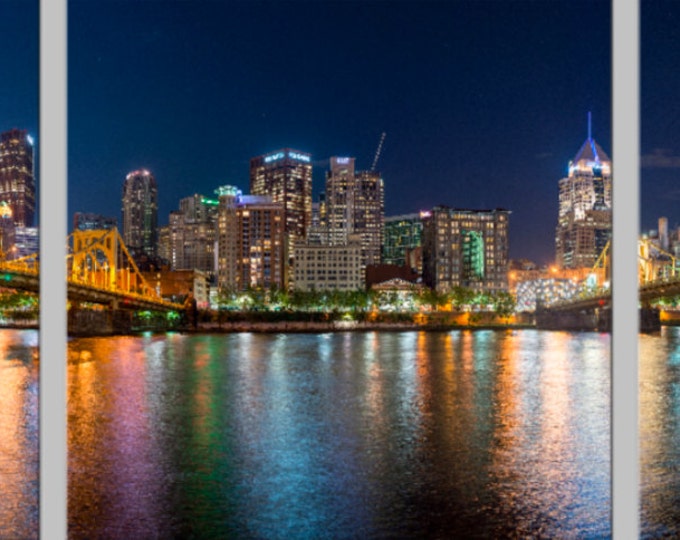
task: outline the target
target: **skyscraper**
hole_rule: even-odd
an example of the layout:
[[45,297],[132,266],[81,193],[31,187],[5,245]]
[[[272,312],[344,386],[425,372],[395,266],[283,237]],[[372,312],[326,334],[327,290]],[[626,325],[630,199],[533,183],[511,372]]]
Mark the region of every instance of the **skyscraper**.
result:
[[23,227],[32,227],[34,223],[36,200],[36,188],[34,174],[34,145],[32,139],[25,130],[13,129],[0,135],[0,201],[6,202],[12,210],[12,217],[16,226]]
[[218,286],[234,290],[244,290],[248,288],[284,288],[284,257],[284,212],[282,204],[273,202],[271,197],[267,196],[242,195],[240,191],[232,186],[224,186],[218,189],[219,198],[218,237]]
[[218,201],[207,198],[198,193],[180,200],[180,211],[171,212],[168,229],[170,248],[169,259],[173,270],[200,270],[207,273],[209,278],[213,279],[216,274],[215,255],[215,245],[217,229]]
[[562,268],[590,268],[594,266],[610,238],[612,229],[611,206],[611,160],[591,136],[590,123],[589,118],[588,137],[574,158],[569,164],[568,176],[559,181],[559,212],[556,233],[556,262]]
[[327,230],[328,242],[332,245],[345,244],[354,228],[355,166],[355,158],[345,157],[330,157],[330,170],[326,172],[325,201],[325,223]]
[[346,244],[350,236],[358,235],[361,239],[361,264],[363,269],[368,265],[380,263],[384,224],[384,183],[380,173],[373,171],[354,171],[354,158],[344,157],[330,157],[330,169],[326,177],[325,204],[325,218],[328,235],[328,240],[331,245]]
[[131,172],[126,177],[123,188],[122,207],[123,229],[123,239],[128,249],[136,253],[143,253],[150,257],[155,257],[157,248],[157,186],[154,176],[148,171],[143,169]]
[[250,162],[250,189],[253,196],[269,196],[272,202],[281,205],[283,209],[284,249],[284,261],[283,286],[287,288],[291,285],[294,263],[294,244],[305,240],[311,224],[312,208],[312,171],[311,154],[285,148],[268,154],[252,158]]
[[218,214],[218,229],[217,234],[218,246],[217,250],[218,254],[217,282],[219,287],[236,290],[237,261],[237,226],[236,207],[242,192],[234,186],[225,185],[220,187],[215,191],[218,196],[219,203]]
[[287,238],[290,239],[289,249],[294,241],[303,240],[311,223],[312,205],[312,173],[311,154],[285,148],[275,152],[252,158],[250,162],[250,190],[252,195],[262,195],[271,196],[272,202],[282,204],[284,211],[284,227]]

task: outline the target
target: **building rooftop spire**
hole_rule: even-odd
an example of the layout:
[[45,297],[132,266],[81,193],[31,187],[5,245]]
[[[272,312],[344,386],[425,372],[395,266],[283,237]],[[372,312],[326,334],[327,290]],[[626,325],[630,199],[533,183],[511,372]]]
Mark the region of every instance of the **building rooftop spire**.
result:
[[592,137],[592,118],[590,110],[588,113],[588,129],[587,138],[572,161],[575,164],[583,160],[599,163],[611,162],[609,157],[602,148]]

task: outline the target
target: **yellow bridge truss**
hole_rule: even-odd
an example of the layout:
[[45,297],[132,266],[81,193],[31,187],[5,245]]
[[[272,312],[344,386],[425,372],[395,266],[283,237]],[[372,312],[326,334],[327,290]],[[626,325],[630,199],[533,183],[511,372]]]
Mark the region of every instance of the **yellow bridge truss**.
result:
[[69,236],[68,275],[69,281],[115,292],[136,295],[152,300],[162,301],[155,289],[150,286],[141,273],[135,263],[116,228],[104,230],[75,231]]
[[[642,239],[638,241],[638,267],[639,283],[644,284],[652,282],[657,280],[675,278],[677,275],[677,260],[675,256],[662,248],[648,239]],[[662,257],[651,256],[655,252]]]
[[0,253],[0,270],[4,271],[24,273],[25,274],[39,275],[39,255],[36,253],[15,259],[6,260],[6,253]]
[[[677,259],[674,255],[660,247],[649,239],[640,239],[638,242],[638,269],[639,283],[644,284],[663,279],[669,279],[678,277],[678,263]],[[599,283],[610,279],[611,273],[611,239],[607,243],[592,268],[591,272],[597,275]]]

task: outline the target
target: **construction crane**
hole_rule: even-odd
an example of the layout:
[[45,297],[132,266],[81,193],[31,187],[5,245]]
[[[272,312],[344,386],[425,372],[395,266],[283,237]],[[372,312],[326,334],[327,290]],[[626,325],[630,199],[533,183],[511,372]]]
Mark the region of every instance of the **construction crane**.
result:
[[376,168],[378,160],[380,156],[381,151],[384,140],[385,140],[386,134],[385,132],[382,132],[381,136],[371,168],[371,172],[374,172]]

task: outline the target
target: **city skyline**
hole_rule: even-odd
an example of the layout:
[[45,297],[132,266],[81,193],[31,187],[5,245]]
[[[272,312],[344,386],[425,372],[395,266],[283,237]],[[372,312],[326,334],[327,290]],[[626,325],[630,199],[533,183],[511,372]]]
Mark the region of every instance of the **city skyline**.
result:
[[[680,224],[680,217],[676,210],[675,182],[680,153],[677,115],[668,114],[667,102],[677,93],[680,82],[668,69],[678,54],[680,7],[671,1],[642,2],[641,9],[641,233],[656,228],[658,217],[667,217],[671,228]],[[25,128],[39,144],[38,123],[38,3],[19,0],[7,0],[1,4],[0,31],[14,46],[0,52],[4,72],[12,84],[5,87],[0,100],[0,131]],[[532,244],[538,241],[551,258],[555,251],[550,251],[556,220],[552,211],[557,209],[557,183],[585,135],[587,109],[593,112],[593,136],[613,158],[608,103],[586,103],[581,107],[575,107],[567,119],[561,141],[550,140],[553,155],[544,157],[535,164],[536,175],[550,192],[544,199],[542,220],[547,230],[526,237],[526,225],[521,226],[522,216],[517,208],[507,205],[513,212],[513,226],[511,230],[511,252],[514,259],[531,253],[517,253],[519,240],[527,237]],[[69,179],[69,225],[74,212],[97,212],[121,219],[120,208],[110,209],[120,199],[124,177],[129,171],[144,167],[156,170],[161,186],[161,220],[165,219],[177,200],[189,193],[177,188],[177,177],[190,163],[174,172],[166,166],[167,160],[140,153],[139,159],[121,154],[120,162],[97,174],[106,180],[96,194],[74,194],[89,175],[72,170]],[[457,200],[431,200],[412,209],[405,205],[411,198],[394,189],[397,179],[387,173],[395,154],[402,154],[395,132],[385,125],[377,125],[355,142],[348,141],[328,149],[327,155],[357,155],[359,167],[369,168],[381,133],[387,130],[387,138],[380,164],[386,177],[386,216],[418,211],[422,206],[442,204],[480,208],[483,196],[469,204],[457,204]],[[215,174],[215,185],[235,184],[247,191],[247,161],[251,157],[294,142],[281,138],[270,142],[253,143],[235,167],[239,174]],[[596,4],[587,7],[594,20],[603,21],[601,33],[586,32],[600,44],[608,40],[609,6]],[[561,9],[574,13],[580,9],[555,2],[550,9],[557,12],[551,17],[539,12],[534,14],[535,21],[545,17],[547,27],[554,23]],[[162,28],[151,25],[152,32],[143,39],[146,45],[162,38]],[[589,64],[594,58],[599,66],[605,66],[604,75],[609,76],[608,62],[598,54],[587,56]],[[317,170],[314,180],[315,198],[323,184],[323,170]],[[80,161],[84,156],[69,151],[69,162]],[[86,159],[103,163],[106,156],[93,155]],[[540,34],[545,30],[539,29],[532,34],[537,42],[545,39]],[[76,15],[78,2],[71,2],[71,17]],[[321,159],[317,148],[308,148],[315,159]],[[564,27],[578,27],[565,20]],[[598,96],[608,96],[608,92],[599,91]],[[36,172],[40,169],[36,152]],[[93,171],[91,163],[82,167]],[[532,50],[531,57],[543,52]],[[296,133],[289,139],[300,139]],[[172,16],[164,16],[166,24]],[[72,24],[71,35],[77,32]]]
[[587,112],[593,112],[593,137],[610,152],[610,42],[608,32],[595,32],[581,20],[583,9],[610,28],[609,2],[567,3],[383,3],[194,3],[152,4],[100,3],[95,7],[75,0],[69,4],[69,216],[80,210],[119,217],[122,180],[129,171],[147,167],[158,180],[160,225],[181,198],[196,192],[209,196],[220,185],[233,185],[248,193],[248,162],[252,157],[288,147],[313,155],[313,199],[318,201],[330,156],[355,156],[358,170],[370,169],[382,132],[387,134],[377,166],[385,182],[385,216],[405,214],[444,205],[471,209],[502,208],[511,209],[510,256],[545,263],[554,260],[554,236],[557,219],[557,185],[587,134]]

